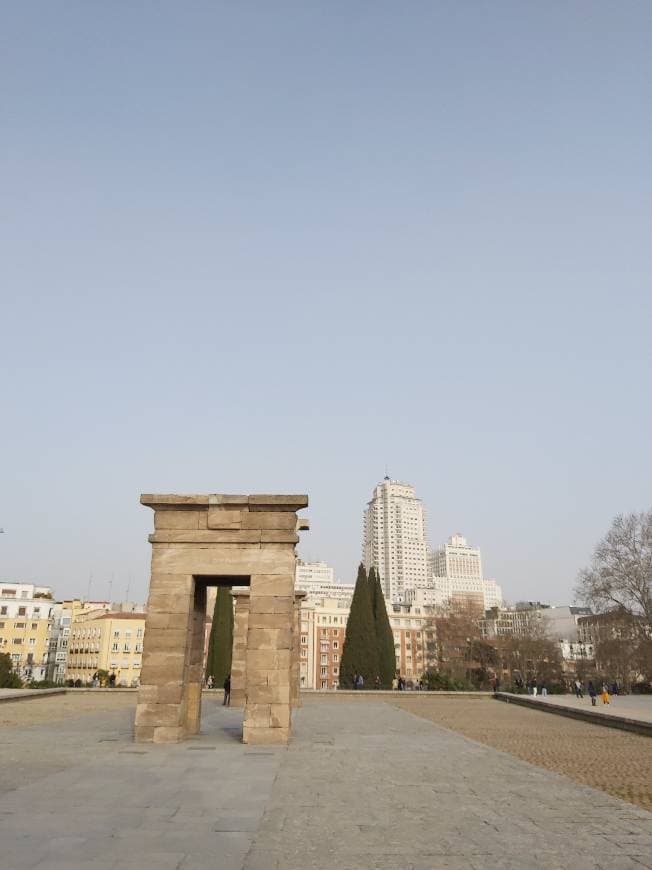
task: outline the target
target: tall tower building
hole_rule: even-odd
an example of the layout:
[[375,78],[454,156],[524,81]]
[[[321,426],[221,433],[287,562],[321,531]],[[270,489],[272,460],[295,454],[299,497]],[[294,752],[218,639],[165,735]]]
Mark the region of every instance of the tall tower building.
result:
[[502,590],[493,580],[483,578],[481,553],[479,548],[471,546],[461,534],[457,533],[449,538],[447,542],[429,554],[429,564],[434,592],[434,604],[441,606],[466,603],[485,609],[502,606]]
[[363,562],[368,571],[373,566],[378,571],[386,598],[391,602],[403,601],[406,592],[427,586],[429,579],[423,503],[416,496],[414,486],[386,478],[375,487],[372,498],[364,514],[363,551]]

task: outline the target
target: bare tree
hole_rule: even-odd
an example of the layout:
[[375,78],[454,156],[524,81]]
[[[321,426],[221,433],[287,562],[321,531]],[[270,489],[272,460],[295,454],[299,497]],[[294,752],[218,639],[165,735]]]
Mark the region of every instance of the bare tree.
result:
[[598,612],[618,609],[643,621],[648,631],[652,630],[652,511],[616,516],[608,533],[595,548],[590,566],[580,572],[576,589],[577,597]]

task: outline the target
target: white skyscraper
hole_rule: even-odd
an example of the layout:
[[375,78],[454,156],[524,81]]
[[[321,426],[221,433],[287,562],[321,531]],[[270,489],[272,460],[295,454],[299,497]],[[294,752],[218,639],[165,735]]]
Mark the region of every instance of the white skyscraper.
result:
[[493,580],[483,578],[480,548],[471,547],[465,538],[458,533],[450,537],[448,541],[430,554],[429,562],[434,590],[434,604],[444,606],[455,600],[472,602],[486,609],[502,606],[502,590]]
[[378,571],[386,598],[392,602],[403,601],[406,592],[419,588],[425,588],[429,582],[424,512],[421,500],[416,497],[414,489],[411,485],[391,480],[387,476],[374,490],[372,499],[364,513],[363,562],[367,570],[373,566]]

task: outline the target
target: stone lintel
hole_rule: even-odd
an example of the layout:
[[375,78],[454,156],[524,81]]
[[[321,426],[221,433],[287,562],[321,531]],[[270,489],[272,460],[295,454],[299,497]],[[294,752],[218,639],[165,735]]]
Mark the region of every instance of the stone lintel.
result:
[[165,493],[167,494],[141,494],[140,503],[153,508],[175,506],[182,507],[231,506],[249,506],[258,509],[268,507],[275,509],[295,512],[308,506],[308,496],[303,494],[256,494],[252,495],[238,494],[188,494],[186,495]]

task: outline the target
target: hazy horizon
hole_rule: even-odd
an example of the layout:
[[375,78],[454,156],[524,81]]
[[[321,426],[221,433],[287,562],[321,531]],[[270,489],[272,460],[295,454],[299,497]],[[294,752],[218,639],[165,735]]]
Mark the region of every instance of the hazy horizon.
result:
[[330,562],[341,581],[353,582],[361,553],[362,511],[384,473],[412,484],[426,507],[429,545],[436,546],[457,530],[482,550],[485,574],[500,583],[506,598],[570,604],[575,577],[616,514],[652,508],[651,423],[652,227],[651,6],[639,4],[491,4],[295,3],[72,3],[6,4],[0,34],[0,180],[4,206],[0,223],[0,352],[3,365],[0,490],[0,579],[53,585],[58,596],[85,595],[92,572],[91,597],[120,597],[146,598],[152,512],[138,503],[141,492],[307,492],[311,530],[301,536],[300,556]]

